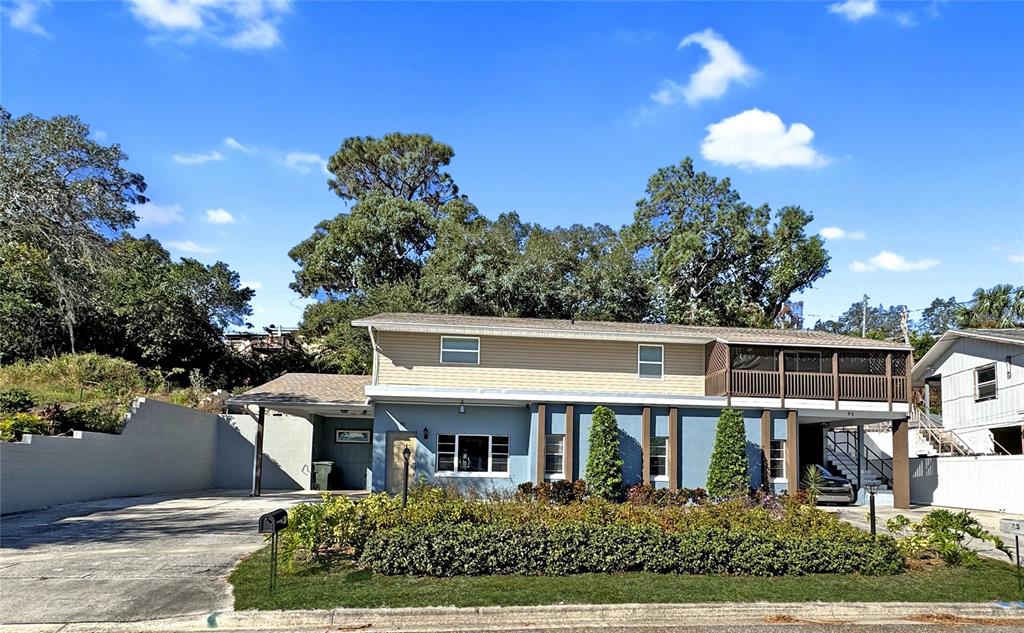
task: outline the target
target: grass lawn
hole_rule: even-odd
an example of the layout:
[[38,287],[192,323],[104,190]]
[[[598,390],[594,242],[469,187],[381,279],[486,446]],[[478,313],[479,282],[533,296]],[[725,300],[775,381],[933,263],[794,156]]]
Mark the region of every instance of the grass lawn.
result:
[[852,601],[973,602],[1020,599],[1012,565],[984,559],[979,569],[937,567],[886,577],[871,577],[855,575],[818,575],[773,578],[716,576],[661,575],[652,573],[590,574],[557,577],[503,576],[443,578],[391,577],[357,569],[349,563],[341,561],[317,567],[308,567],[293,574],[281,572],[274,594],[268,592],[269,552],[266,548],[243,560],[229,578],[234,587],[235,609],[326,609],[340,607],[390,607],[572,604],[653,603]]

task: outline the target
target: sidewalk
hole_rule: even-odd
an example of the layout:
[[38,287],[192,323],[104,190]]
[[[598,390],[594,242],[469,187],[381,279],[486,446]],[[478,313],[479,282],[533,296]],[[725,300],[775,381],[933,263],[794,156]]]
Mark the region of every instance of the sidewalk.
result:
[[[988,511],[967,509],[986,530],[1002,539],[1012,553],[1014,549],[1014,536],[1000,532],[999,527],[1000,519],[1022,519],[1017,515]],[[940,508],[939,506],[916,506],[910,509],[899,510],[891,507],[876,507],[876,531],[881,534],[887,533],[885,526],[886,521],[898,515],[903,515],[915,523],[931,511]],[[823,510],[835,513],[842,519],[866,531],[870,530],[869,507],[864,506],[818,506]],[[967,545],[983,556],[1006,562],[1013,562],[1005,554],[997,550],[987,542],[972,541]],[[956,512],[963,510],[963,508],[943,508]],[[1024,536],[1021,540],[1022,557],[1024,555]]]
[[509,631],[524,630],[575,631],[597,629],[604,631],[728,630],[783,627],[790,631],[801,624],[847,631],[880,626],[889,631],[900,624],[918,630],[921,625],[931,624],[947,630],[950,625],[987,627],[996,625],[1007,631],[1024,626],[1024,604],[887,603],[753,603],[749,604],[701,604],[679,605],[637,604],[609,605],[564,605],[533,607],[346,609],[311,611],[254,611],[215,613],[209,615],[126,623],[85,623],[42,625],[7,625],[4,630],[9,633],[44,632],[151,633],[203,631],[287,631],[364,630],[414,633],[433,631]]

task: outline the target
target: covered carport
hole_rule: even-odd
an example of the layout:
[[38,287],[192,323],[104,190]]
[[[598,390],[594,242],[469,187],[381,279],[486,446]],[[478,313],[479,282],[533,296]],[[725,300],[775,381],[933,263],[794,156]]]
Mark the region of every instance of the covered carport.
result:
[[366,489],[372,451],[372,432],[373,410],[363,392],[371,376],[302,373],[288,373],[231,398],[226,403],[229,409],[246,413],[256,421],[252,463],[251,497],[262,493],[266,429],[268,424],[274,424],[274,414],[281,414],[309,419],[312,449],[307,457],[312,477],[305,487],[312,488],[316,483],[314,463],[331,462],[336,465],[332,472],[331,486],[325,489],[350,490]]

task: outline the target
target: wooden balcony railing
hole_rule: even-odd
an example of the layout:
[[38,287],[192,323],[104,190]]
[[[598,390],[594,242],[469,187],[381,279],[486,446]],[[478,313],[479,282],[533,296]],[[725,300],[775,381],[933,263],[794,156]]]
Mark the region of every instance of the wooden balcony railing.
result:
[[[906,402],[906,376],[891,376],[891,387],[887,387],[887,377],[883,375],[818,373],[814,372],[783,372],[768,370],[735,370],[731,370],[729,389],[725,385],[724,372],[708,376],[706,386],[708,395],[724,395],[728,391],[732,396],[749,397],[777,397],[806,399],[849,400],[881,402]],[[780,389],[780,376],[784,376],[784,391]]]

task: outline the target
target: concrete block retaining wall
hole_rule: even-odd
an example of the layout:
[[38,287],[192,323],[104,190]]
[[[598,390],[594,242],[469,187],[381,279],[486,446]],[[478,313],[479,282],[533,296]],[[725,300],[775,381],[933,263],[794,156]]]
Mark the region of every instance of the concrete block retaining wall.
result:
[[[65,503],[116,497],[219,488],[248,488],[251,483],[255,422],[246,415],[222,416],[156,400],[138,399],[120,435],[76,431],[73,436],[56,437],[27,435],[18,443],[0,442],[0,515]],[[310,422],[302,418],[268,415],[264,452],[264,489],[307,489],[312,434]]]

